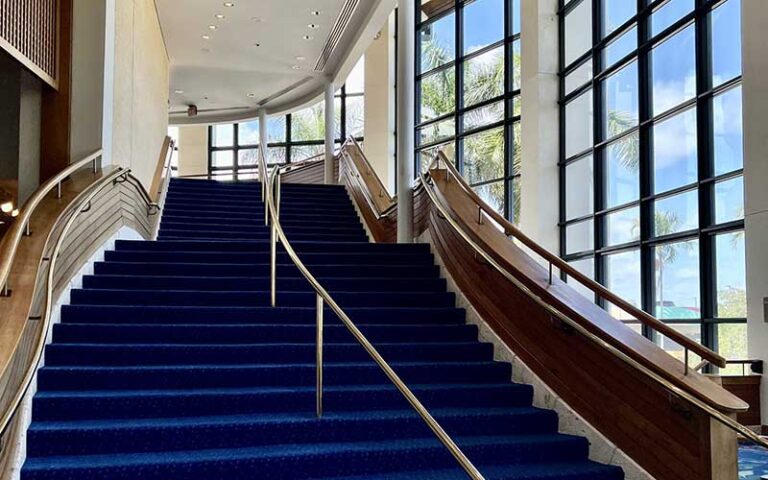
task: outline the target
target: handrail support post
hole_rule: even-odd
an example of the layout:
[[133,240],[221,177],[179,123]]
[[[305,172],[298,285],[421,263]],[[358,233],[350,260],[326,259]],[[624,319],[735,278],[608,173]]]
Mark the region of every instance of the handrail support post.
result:
[[318,419],[323,417],[323,347],[324,301],[322,296],[318,293],[316,296],[316,415]]
[[483,220],[483,211],[481,206],[478,206],[478,218],[477,223],[481,225],[483,225],[484,221]]
[[552,262],[549,262],[548,273],[548,282],[550,286],[553,285],[553,266]]
[[28,220],[24,228],[24,236],[28,236],[27,237],[31,236],[30,223]]
[[689,350],[686,346],[684,349],[684,375],[688,376],[689,372]]
[[57,190],[56,197],[57,199],[61,199],[62,197],[62,186],[61,182],[58,182],[57,185]]

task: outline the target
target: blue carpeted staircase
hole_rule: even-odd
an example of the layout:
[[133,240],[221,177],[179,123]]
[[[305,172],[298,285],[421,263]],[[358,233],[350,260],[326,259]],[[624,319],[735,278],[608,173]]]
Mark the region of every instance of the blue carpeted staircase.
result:
[[[339,321],[328,312],[325,333],[325,417],[315,419],[315,328],[314,293],[284,252],[279,252],[278,308],[269,308],[269,232],[263,225],[264,213],[258,183],[225,184],[201,180],[172,180],[158,242],[119,241],[64,307],[38,379],[22,479],[139,479],[143,480],[258,479],[463,479],[466,475]],[[426,245],[371,244],[343,187],[285,185],[280,213],[287,234],[306,263],[488,479],[622,480],[622,470],[589,462],[586,439],[558,434],[556,413],[532,407],[532,388],[510,382],[510,365],[494,362],[491,345],[478,342],[476,327],[465,324],[464,311],[456,307]]]

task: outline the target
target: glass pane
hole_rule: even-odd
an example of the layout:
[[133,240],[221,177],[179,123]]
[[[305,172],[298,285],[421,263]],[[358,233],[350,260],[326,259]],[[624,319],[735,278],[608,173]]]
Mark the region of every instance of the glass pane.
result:
[[698,228],[698,191],[694,190],[656,201],[654,204],[654,228],[653,232],[654,236],[659,237],[673,234]]
[[691,25],[662,43],[651,51],[652,84],[653,88],[653,112],[654,116],[695,97],[696,91],[695,25]]
[[216,151],[212,152],[212,166],[215,168],[225,168],[227,167],[232,168],[234,165],[234,154],[232,150],[227,150],[225,151]]
[[588,0],[584,0],[565,17],[565,50],[564,54],[565,66],[569,65],[592,47],[592,2]]
[[425,72],[455,60],[455,12],[436,21],[422,27],[419,33],[421,49],[421,71]]
[[[659,335],[655,335],[660,347],[682,362],[685,362],[685,351],[682,346],[666,337]],[[698,322],[693,324],[675,324],[671,325],[672,328],[697,343],[701,343],[701,326]],[[689,365],[693,366],[697,364],[701,361],[701,357],[689,352]]]
[[267,125],[267,131],[268,143],[278,143],[285,142],[286,138],[286,118],[287,117],[283,116],[268,118]]
[[572,254],[594,250],[594,223],[592,219],[566,226],[566,254]]
[[715,183],[715,223],[719,224],[744,219],[744,186],[743,177],[740,176],[736,178]]
[[508,181],[510,196],[508,200],[508,211],[510,212],[509,219],[512,223],[519,226],[520,222],[521,204],[522,206],[521,197],[521,182],[519,176]]
[[504,0],[476,0],[471,3],[466,4],[464,8],[463,15],[464,54],[470,53],[501,40],[504,38],[504,19],[505,15]]
[[443,139],[455,137],[455,119],[452,117],[445,120],[434,123],[419,129],[419,144],[422,145],[432,143]]
[[712,83],[715,87],[740,75],[742,63],[741,52],[741,0],[729,0],[721,6],[715,9],[711,15],[712,67]]
[[604,65],[605,69],[611,66],[637,49],[637,27],[632,27],[632,28],[605,47],[603,53]]
[[590,81],[592,79],[593,67],[593,61],[590,59],[582,64],[566,76],[565,81],[565,94],[567,95],[579,87]]
[[420,89],[421,107],[421,122],[455,111],[455,69],[449,68],[427,76],[422,79],[419,84]]
[[362,137],[364,135],[365,125],[365,98],[361,96],[359,97],[346,97],[346,136]]
[[566,220],[582,217],[594,213],[593,166],[593,157],[590,155],[569,164],[565,166],[566,188],[565,204],[566,208]]
[[743,131],[742,108],[742,88],[739,86],[713,98],[714,157],[714,167],[715,175],[719,175],[743,168]]
[[465,132],[485,125],[489,125],[504,120],[504,101],[477,108],[468,112],[463,115],[463,126]]
[[455,162],[455,143],[452,141],[443,144],[423,149],[417,153],[417,163],[419,166],[422,173],[426,172],[429,166],[434,160],[437,154],[437,152],[441,150],[450,162]]
[[639,136],[636,132],[606,147],[605,193],[606,197],[606,207],[610,208],[639,200],[640,191],[639,186]]
[[565,108],[566,124],[566,157],[570,157],[587,149],[593,145],[593,91],[590,89],[567,104]]
[[699,319],[701,315],[700,308],[701,303],[700,294],[699,271],[699,247],[698,240],[686,241],[659,245],[653,248],[655,276],[655,316],[661,319]]
[[[641,281],[641,259],[639,249],[605,256],[604,260],[605,270],[605,285],[609,290],[637,308],[642,308]],[[613,317],[623,321],[635,320],[636,318],[610,302],[606,302],[606,309]]]
[[521,25],[520,21],[521,15],[521,0],[512,0],[512,34],[515,35],[521,33]]
[[268,164],[281,164],[286,163],[287,159],[287,153],[285,147],[269,147],[267,151],[267,156],[266,160]]
[[[718,351],[725,359],[745,359],[749,358],[748,351],[748,327],[746,323],[740,324],[717,324],[717,341]],[[740,365],[730,365],[724,369],[719,369],[719,375],[731,375],[740,376],[745,374],[749,375],[751,370],[749,365],[744,366]]]
[[238,145],[242,146],[245,145],[258,145],[260,141],[259,123],[257,119],[249,122],[241,123],[238,126]]
[[212,135],[211,142],[212,146],[217,147],[230,147],[234,145],[234,124],[228,124],[226,125],[214,125],[211,130],[212,130],[211,135]]
[[504,58],[504,48],[500,47],[467,60],[464,65],[464,101],[466,107],[500,96],[504,94],[504,81],[505,77]]
[[365,56],[362,56],[349,75],[346,80],[345,86],[347,94],[355,94],[364,93],[365,77]]
[[324,101],[313,106],[291,114],[291,141],[308,141],[323,140],[325,136],[325,110]]
[[511,175],[521,175],[522,171],[522,152],[521,129],[521,122],[514,122],[512,127],[513,140],[510,153],[508,150],[508,156],[511,156]]
[[483,201],[503,216],[504,214],[504,182],[502,181],[475,187],[473,189]]
[[[579,260],[571,261],[567,262],[579,272],[594,280],[594,259],[590,257],[590,258]],[[580,282],[567,275],[566,281],[572,288],[590,300],[595,302],[595,296],[594,292],[586,287]]]
[[630,0],[603,0],[603,8],[604,36],[606,36],[628,21],[633,16],[636,14],[636,10],[637,2]]
[[633,207],[605,215],[606,246],[614,246],[636,241],[640,239],[640,212],[639,207]]
[[652,31],[652,35],[657,35],[693,10],[695,0],[670,0],[661,7],[656,10],[651,17]]
[[603,126],[607,139],[616,136],[637,125],[639,121],[639,106],[637,61],[633,61],[625,67],[609,77],[604,82],[604,92],[605,116]]
[[425,21],[429,19],[440,15],[452,9],[454,2],[452,1],[446,2],[443,0],[420,0],[421,10],[421,21]]
[[744,230],[735,232],[717,235],[715,240],[716,262],[717,318],[747,318],[746,294],[745,247]]
[[511,64],[512,78],[512,89],[513,91],[521,89],[521,40],[517,40],[512,43],[512,56],[510,60]]
[[504,130],[502,126],[490,130],[475,134],[465,138],[462,142],[464,157],[462,173],[469,183],[472,184],[504,178]]
[[257,166],[259,163],[258,153],[258,149],[246,149],[238,151],[238,165],[247,167],[252,166]]
[[654,192],[661,193],[697,181],[698,170],[697,161],[697,128],[696,109],[693,108],[655,125],[653,129],[654,171]]
[[325,150],[324,145],[312,145],[308,146],[292,147],[291,150],[291,162],[298,162],[314,157],[318,155],[324,154]]

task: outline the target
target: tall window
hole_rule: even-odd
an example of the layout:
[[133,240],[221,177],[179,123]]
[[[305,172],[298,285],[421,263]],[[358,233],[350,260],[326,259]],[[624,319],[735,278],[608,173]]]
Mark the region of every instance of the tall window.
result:
[[[301,161],[324,153],[325,123],[325,106],[322,102],[285,116],[268,118],[267,127],[267,144],[266,159],[271,164],[281,164]],[[260,145],[259,120],[234,124],[215,125],[210,127],[209,142],[209,173],[220,179],[236,179],[243,180],[257,178],[256,170]],[[343,87],[335,94],[335,133],[336,143],[340,145],[348,136],[353,136],[359,141],[363,141],[364,125],[364,56],[354,68]]]
[[417,37],[416,116],[417,171],[424,171],[440,148],[444,151],[481,197],[498,211],[515,222],[519,219],[520,197],[520,33],[519,0],[421,0],[417,6]]
[[[730,358],[746,356],[746,310],[741,89],[741,0],[561,0],[561,172],[561,254],[573,265],[629,301],[669,323],[679,331]],[[650,337],[628,314],[605,302],[599,301],[608,311]],[[667,350],[682,357],[681,347],[665,339],[655,339]]]

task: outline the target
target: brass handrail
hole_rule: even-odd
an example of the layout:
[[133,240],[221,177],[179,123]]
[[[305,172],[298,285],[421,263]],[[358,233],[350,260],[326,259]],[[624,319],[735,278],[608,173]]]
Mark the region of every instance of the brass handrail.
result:
[[[359,144],[355,138],[350,136],[344,143],[339,152],[339,158],[346,156],[350,165],[354,168],[352,175],[355,180],[364,183],[365,188],[360,188],[373,212],[378,219],[388,217],[395,209],[397,205],[394,197],[390,195],[380,178],[373,169]],[[385,209],[380,208],[375,199],[371,197],[372,188],[365,179],[372,178],[376,183],[375,187],[379,190],[378,196],[385,199],[388,205]],[[357,163],[346,150],[350,147],[354,147],[359,156],[367,172],[361,172]]]
[[0,288],[4,294],[8,294],[8,280],[22,236],[29,236],[31,216],[47,194],[56,188],[57,192],[57,198],[61,198],[61,185],[70,175],[91,163],[94,174],[98,167],[97,161],[104,151],[100,149],[78,161],[71,164],[44,183],[24,205],[12,228],[8,233],[2,245],[10,247],[0,259]]
[[[279,240],[292,261],[316,292],[316,334],[317,338],[316,353],[316,416],[321,417],[323,413],[323,382],[322,378],[323,366],[323,308],[325,303],[336,314],[344,325],[383,371],[389,379],[429,427],[438,439],[449,451],[472,480],[484,480],[483,476],[448,434],[357,327],[327,291],[312,274],[296,253],[285,234],[279,220],[280,182],[280,168],[276,167],[267,179],[267,183],[262,183],[262,194],[265,200],[265,210],[269,212],[266,220],[270,220],[270,253],[271,301],[273,308],[277,300],[276,283],[276,245]],[[260,149],[259,153],[262,170],[266,171],[266,162]]]
[[[458,223],[430,187],[431,178],[428,172],[419,176],[419,180],[431,201],[440,214],[440,218],[445,220],[462,239],[486,262],[496,270],[522,292],[555,318],[564,323],[586,338],[645,375],[653,381],[680,398],[694,405],[722,424],[764,448],[768,448],[768,442],[754,432],[730,417],[724,414],[693,395],[674,384],[605,340],[591,332],[580,323],[545,300],[517,278],[474,240]],[[438,165],[439,155],[428,170]]]
[[[121,177],[127,180],[131,178],[130,169],[126,170],[119,168],[101,179],[85,195],[81,194],[74,200],[71,214],[58,236],[54,248],[47,257],[49,258],[47,276],[45,286],[45,306],[42,317],[43,325],[35,348],[33,357],[11,402],[0,417],[0,438],[4,437],[25,397],[39,368],[48,337],[52,326],[51,316],[55,269],[59,254],[69,231],[79,216],[89,210],[88,205],[105,187],[112,185]],[[140,191],[149,211],[150,204],[148,194],[138,181],[130,183]],[[45,187],[39,191],[45,191],[47,187]]]
[[599,297],[609,301],[635,317],[642,324],[674,341],[683,347],[685,351],[684,373],[687,375],[692,369],[689,365],[689,350],[697,354],[702,358],[719,367],[726,367],[726,362],[725,358],[708,348],[692,340],[650,314],[628,302],[599,283],[583,274],[577,270],[561,258],[555,255],[528,237],[520,230],[483,201],[472,189],[441,150],[436,156],[429,168],[440,162],[444,163],[448,172],[474,201],[478,208],[478,215],[485,214],[496,222],[503,230],[505,235],[513,237],[548,262],[549,266],[549,285],[553,283],[553,267],[556,267],[593,292]]

